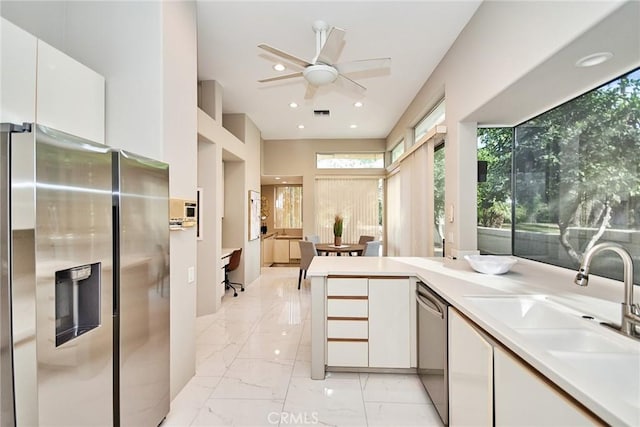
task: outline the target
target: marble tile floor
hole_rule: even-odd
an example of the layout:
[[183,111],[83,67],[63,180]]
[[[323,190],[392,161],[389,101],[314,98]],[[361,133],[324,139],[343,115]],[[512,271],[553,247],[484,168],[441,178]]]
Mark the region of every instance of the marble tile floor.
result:
[[261,276],[235,298],[228,292],[218,313],[197,318],[196,374],[174,400],[163,426],[300,426],[311,425],[336,426],[442,426],[441,421],[416,375],[394,374],[328,373],[325,380],[310,380],[310,301],[309,280],[304,281],[301,290],[297,289],[298,268],[262,268]]

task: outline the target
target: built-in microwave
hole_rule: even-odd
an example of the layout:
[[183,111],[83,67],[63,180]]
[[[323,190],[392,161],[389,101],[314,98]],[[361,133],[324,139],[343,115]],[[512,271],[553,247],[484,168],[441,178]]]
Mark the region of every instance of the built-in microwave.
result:
[[197,222],[197,216],[198,210],[196,201],[179,199],[170,199],[170,224],[185,227],[195,226]]

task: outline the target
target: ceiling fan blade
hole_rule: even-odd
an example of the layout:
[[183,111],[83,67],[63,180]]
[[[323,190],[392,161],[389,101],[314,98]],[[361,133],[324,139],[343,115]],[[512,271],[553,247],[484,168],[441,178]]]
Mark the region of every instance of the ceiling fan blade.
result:
[[301,72],[295,72],[297,73],[293,73],[265,79],[259,80],[257,81],[260,83],[270,82],[275,81],[293,78],[299,77],[303,77],[303,73]]
[[349,78],[341,74],[339,74],[335,82],[339,85],[345,88],[356,92],[362,94],[366,93],[366,88],[360,84]]
[[346,73],[351,73],[370,70],[375,69],[390,68],[391,64],[391,58],[377,58],[373,59],[359,60],[333,65],[341,74]]
[[328,34],[325,42],[315,61],[330,65],[335,63],[341,52],[344,45],[344,38],[345,32],[343,29],[336,27],[332,27]]
[[297,57],[278,49],[265,44],[259,44],[258,47],[270,53],[300,66],[304,68],[312,64],[305,60]]
[[314,96],[318,88],[318,87],[309,83],[308,82],[307,87],[304,97],[305,100],[312,99]]

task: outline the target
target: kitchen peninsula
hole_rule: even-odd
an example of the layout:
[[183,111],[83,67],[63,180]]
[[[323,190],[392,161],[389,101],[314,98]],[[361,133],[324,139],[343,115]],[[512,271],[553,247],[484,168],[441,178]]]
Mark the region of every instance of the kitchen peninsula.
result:
[[[536,424],[551,420],[556,424],[587,424],[640,425],[640,343],[601,326],[600,322],[620,323],[620,303],[623,299],[623,283],[595,276],[587,289],[573,285],[574,271],[521,259],[506,275],[493,276],[476,273],[463,261],[422,258],[352,257],[315,257],[307,273],[311,281],[312,315],[312,342],[311,373],[312,379],[323,379],[326,370],[359,371],[415,371],[418,365],[415,291],[417,282],[423,282],[449,304],[448,343],[449,424],[464,424],[469,418],[493,420],[496,424],[511,425]],[[387,297],[384,302],[391,313],[391,322],[381,327],[379,303],[375,297],[381,290]],[[381,362],[375,340],[380,333],[388,339],[384,353],[391,354],[390,359]]]

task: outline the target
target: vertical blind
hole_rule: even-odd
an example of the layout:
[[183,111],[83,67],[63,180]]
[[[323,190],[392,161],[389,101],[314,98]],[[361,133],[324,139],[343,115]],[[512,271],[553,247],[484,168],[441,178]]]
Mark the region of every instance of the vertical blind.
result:
[[380,178],[376,177],[316,177],[315,198],[315,229],[322,242],[333,242],[333,230],[334,219],[337,214],[343,216],[343,233],[342,238],[343,242],[358,242],[360,235],[367,235],[374,236],[378,241],[382,238],[381,215],[379,201],[379,188]]
[[386,185],[386,224],[387,232],[386,247],[388,256],[400,256],[400,251],[399,244],[401,241],[401,234],[402,230],[401,223],[401,207],[400,202],[401,198],[400,194],[401,190],[401,178],[399,172],[387,178]]

